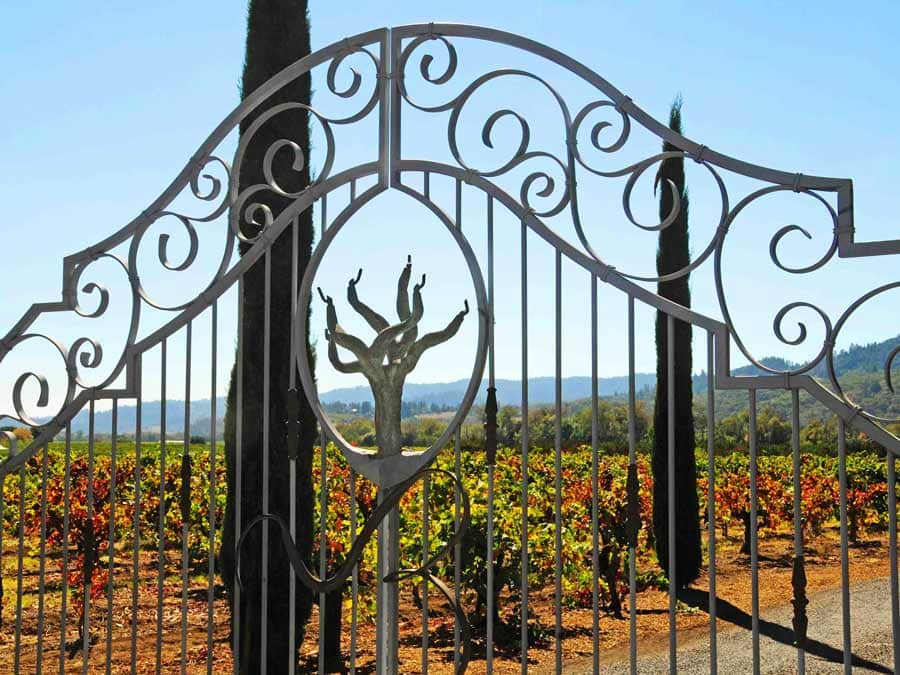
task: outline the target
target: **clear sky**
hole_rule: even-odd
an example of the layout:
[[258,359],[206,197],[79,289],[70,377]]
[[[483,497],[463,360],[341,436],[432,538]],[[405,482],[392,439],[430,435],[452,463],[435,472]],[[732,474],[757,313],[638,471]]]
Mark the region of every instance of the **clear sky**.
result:
[[[900,150],[900,63],[896,56],[900,10],[895,3],[748,3],[468,2],[311,3],[313,48],[373,27],[436,20],[489,25],[537,39],[587,64],[660,120],[677,93],[682,93],[687,136],[734,157],[782,170],[854,178],[857,237],[864,240],[899,238],[896,166]],[[0,4],[0,232],[5,242],[0,333],[5,333],[32,302],[59,299],[62,258],[114,232],[142,211],[169,183],[204,138],[238,102],[245,24],[245,3],[228,0],[177,2],[161,0],[151,3],[57,2]],[[799,221],[816,235],[812,243],[785,249],[807,263],[823,251],[832,229],[820,211],[775,199],[735,233],[726,256],[726,277],[739,328],[758,357],[776,353],[798,361],[818,351],[811,338],[800,350],[787,349],[772,335],[772,317],[791,300],[817,301],[834,317],[866,290],[896,278],[897,260],[834,261],[822,271],[803,279],[777,272],[766,256],[770,237],[782,225]],[[471,291],[459,282],[459,256],[446,253],[449,240],[424,226],[424,213],[393,195],[374,202],[327,261],[321,282],[336,298],[359,264],[368,267],[364,286],[375,304],[391,306],[387,292],[409,251],[431,273],[425,313],[435,327],[447,320]],[[497,238],[509,251],[499,263],[499,295],[509,294],[498,314],[499,376],[518,377],[518,238],[513,222]],[[532,374],[552,374],[552,251],[534,244],[530,257],[534,300],[531,311]],[[566,267],[564,374],[588,374],[585,279]],[[608,230],[589,220],[596,246],[620,269],[651,270],[656,240],[620,224]],[[450,380],[468,375],[472,340],[470,320],[458,341],[423,362],[414,381]],[[624,373],[623,300],[615,293],[602,303],[603,376]],[[861,314],[838,346],[898,334],[896,296]],[[529,113],[537,137],[559,135],[558,114],[525,88],[499,91],[500,103]],[[703,242],[704,225],[719,207],[702,174],[690,173],[695,252]],[[226,297],[220,309],[220,374],[230,365],[235,303]],[[691,279],[697,308],[718,317],[709,264]],[[589,213],[621,215],[621,184],[607,193],[602,186],[584,200]],[[371,136],[361,132],[342,141],[342,159],[348,166],[371,153]],[[651,316],[641,316],[638,369],[653,368]],[[112,306],[105,322],[78,324],[91,332],[120,332],[124,306]],[[424,122],[410,121],[408,141],[447,144]],[[10,363],[0,365],[0,408],[7,410],[8,391],[18,370]],[[482,198],[467,193],[466,229],[483,224]],[[475,49],[467,63],[513,64],[504,53]],[[49,319],[42,326],[70,340],[72,322]],[[351,383],[325,368],[319,375],[322,389]],[[185,289],[161,272],[157,280],[164,294]],[[208,321],[198,320],[194,339],[208,340]],[[477,140],[485,117],[474,116],[469,135]],[[498,138],[512,144],[514,128],[498,128]],[[644,214],[653,214],[652,190],[645,189]],[[639,147],[653,153],[659,143],[645,139]],[[146,386],[158,388],[156,373],[146,373]],[[171,358],[177,362],[184,348],[173,342]],[[736,182],[734,202],[747,184]]]

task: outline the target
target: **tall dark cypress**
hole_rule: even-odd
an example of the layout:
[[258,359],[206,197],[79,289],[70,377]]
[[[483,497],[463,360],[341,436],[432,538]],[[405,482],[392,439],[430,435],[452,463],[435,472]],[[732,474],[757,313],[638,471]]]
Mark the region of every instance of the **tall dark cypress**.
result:
[[[692,407],[692,329],[690,324],[675,319],[674,326],[674,394],[676,511],[675,516],[676,582],[679,587],[685,587],[697,578],[702,563],[693,412]],[[656,321],[657,381],[654,416],[654,439],[652,463],[653,481],[653,520],[655,546],[659,564],[668,574],[668,404],[667,315],[658,311]],[[674,222],[660,232],[657,259],[657,271],[660,276],[672,273],[687,266],[690,262],[688,218],[688,196],[685,183],[684,160],[681,155],[662,160],[657,177],[660,219],[664,219],[671,213],[674,203],[672,185],[680,198],[680,209]],[[689,274],[676,279],[658,283],[658,294],[684,307],[690,307]],[[671,106],[669,127],[677,133],[682,134],[681,101],[679,96]],[[665,141],[663,151],[678,151],[676,147]]]
[[[268,446],[269,460],[268,511],[288,519],[290,506],[288,420],[291,403],[289,389],[291,323],[292,232],[289,226],[271,246],[269,410]],[[263,512],[263,440],[265,261],[261,258],[244,276],[241,489],[242,531],[250,519]],[[246,97],[275,74],[311,52],[306,0],[249,0],[246,47],[241,93]],[[269,536],[266,659],[268,673],[287,672],[288,658],[296,659],[312,606],[313,594],[300,583],[295,586],[296,632],[292,646],[288,627],[290,565],[279,536],[273,529]],[[275,115],[256,132],[246,151],[238,179],[241,190],[265,182],[262,165],[265,152],[276,141],[283,138],[294,140],[307,158],[300,171],[293,169],[294,155],[286,148],[276,154],[272,173],[286,191],[297,191],[309,184],[309,116],[305,110],[291,110]],[[240,596],[239,652],[241,674],[261,673],[262,586],[261,581],[261,530],[256,527],[241,550],[241,574],[244,586]],[[296,483],[297,547],[307,559],[311,553],[313,523],[312,455],[316,436],[315,417],[301,395],[298,416],[300,433]],[[220,559],[223,580],[229,595],[233,617],[236,609],[233,589],[235,570],[234,547],[236,460],[236,370],[232,371],[226,411],[226,451],[228,494]],[[240,123],[242,136],[258,115],[284,102],[310,103],[311,87],[309,74],[294,79],[268,98],[256,112]],[[311,254],[313,234],[312,212],[308,209],[298,217],[299,238],[298,275],[303,274]],[[265,190],[253,198],[268,205],[276,218],[291,201]],[[242,255],[250,246],[241,244]]]

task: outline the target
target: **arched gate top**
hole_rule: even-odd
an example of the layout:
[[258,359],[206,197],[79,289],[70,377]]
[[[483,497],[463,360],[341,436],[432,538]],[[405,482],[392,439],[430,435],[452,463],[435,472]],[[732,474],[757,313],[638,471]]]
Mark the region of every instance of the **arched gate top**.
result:
[[[446,23],[424,23],[367,31],[335,43],[293,63],[243,100],[204,141],[169,187],[143,212],[117,232],[64,260],[61,300],[33,305],[0,342],[0,361],[24,342],[43,339],[59,353],[67,387],[58,410],[47,410],[50,393],[43,363],[6,383],[14,409],[4,415],[25,424],[37,424],[34,408],[50,418],[29,449],[6,463],[11,471],[65,425],[90,398],[133,397],[139,385],[140,355],[196,317],[246,272],[297,214],[334,189],[373,176],[376,182],[358,197],[366,200],[390,187],[411,190],[402,180],[406,174],[443,174],[479,188],[517,215],[528,227],[597,278],[658,309],[710,331],[716,342],[716,385],[722,388],[804,388],[837,414],[897,453],[900,442],[876,423],[887,421],[859,408],[844,394],[833,367],[834,345],[843,325],[860,306],[900,286],[898,280],[872,288],[834,319],[803,300],[789,303],[776,314],[774,331],[782,342],[793,346],[806,338],[805,326],[797,340],[785,339],[781,326],[787,315],[801,306],[816,311],[825,325],[825,339],[815,359],[782,372],[759,363],[744,345],[731,320],[721,276],[720,259],[731,223],[748,205],[780,191],[815,200],[832,223],[833,240],[821,259],[806,267],[790,267],[778,253],[783,238],[808,231],[788,224],[771,236],[770,253],[773,263],[784,272],[803,274],[824,267],[832,258],[900,254],[900,239],[874,242],[855,241],[852,181],[774,170],[735,159],[671,131],[594,71],[565,54],[527,38],[494,29]],[[664,159],[681,155],[699,164],[711,174],[721,197],[720,217],[712,236],[689,266],[664,278],[683,276],[711,259],[724,322],[712,319],[658,297],[637,282],[659,280],[615,269],[600,257],[589,238],[579,206],[579,178],[625,178],[621,209],[633,226],[656,232],[672,223],[680,205],[658,223],[640,223],[631,212],[631,196],[639,178]],[[482,143],[490,148],[493,128],[502,118],[518,126],[518,142],[499,167],[482,167],[467,157],[459,142],[461,112],[476,92],[486,91],[495,81],[512,77],[527,77],[545,89],[558,106],[564,123],[556,130],[557,148],[538,147],[525,112],[499,105],[480,128]],[[244,152],[259,130],[276,116],[307,110],[312,123],[320,127],[326,140],[321,170],[310,185],[294,193],[271,174],[273,159],[277,153],[293,153],[297,162],[309,161],[290,137],[268,146],[261,182],[240,191],[238,183]],[[200,223],[222,223],[221,261],[200,295],[170,307],[156,300],[140,267],[140,249],[151,227],[166,219],[179,225],[189,242],[187,250],[175,257],[168,233],[156,239],[158,264],[171,272],[191,269],[201,244],[197,229]],[[109,290],[90,280],[91,265],[100,259],[114,259],[128,279],[132,307],[123,349],[117,355],[103,350],[101,337],[87,334],[69,344],[31,330],[41,314],[62,313],[89,319],[102,317],[109,307]],[[485,69],[471,80],[461,81],[462,47],[476,39],[532,54],[573,74],[596,92],[587,103],[573,104],[548,79],[518,68]],[[401,144],[405,109],[447,118],[446,147],[453,161],[435,161],[423,147],[410,157]],[[263,105],[286,84],[316,68],[323,68],[325,87],[316,95],[348,103],[354,109],[344,116],[329,116],[298,101],[269,106]],[[371,161],[335,170],[336,130],[372,117],[378,121],[370,146],[378,151]],[[628,144],[635,128],[642,128],[674,148],[613,169],[602,169],[593,161],[596,156],[613,157]],[[767,375],[737,378],[731,375],[730,352],[732,342]],[[547,223],[548,217],[568,214],[578,236],[578,244],[569,243]],[[765,186],[734,198],[728,192],[728,175],[748,176]],[[142,331],[142,306],[170,312],[171,319],[159,329]],[[415,80],[418,87],[451,92],[441,103],[427,105],[417,100],[409,85]],[[243,123],[246,127],[231,163],[220,155],[225,138]],[[174,210],[173,203],[180,194],[206,209],[200,217]],[[110,374],[100,383],[86,386],[82,375],[104,364]],[[277,214],[257,197],[270,192],[290,203]],[[828,365],[830,390],[808,374],[820,362]],[[500,185],[514,170],[526,173],[516,192]],[[900,348],[892,350],[883,369],[892,392],[891,370]],[[40,391],[35,402],[22,400],[29,381]],[[98,307],[88,311],[80,302],[90,295]],[[244,242],[243,256],[235,255],[235,242]],[[110,388],[124,372],[124,388]],[[350,68],[350,57],[366,65]]]

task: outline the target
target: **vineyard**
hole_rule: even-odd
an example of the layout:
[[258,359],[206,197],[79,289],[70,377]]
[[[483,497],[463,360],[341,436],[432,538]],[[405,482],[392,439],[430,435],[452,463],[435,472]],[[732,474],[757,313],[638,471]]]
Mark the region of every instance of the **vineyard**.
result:
[[[91,640],[106,643],[107,606],[112,592],[118,617],[112,629],[128,631],[134,540],[139,535],[140,592],[148,595],[149,626],[154,626],[159,573],[178,604],[183,576],[204,600],[195,606],[198,642],[206,643],[206,585],[210,552],[218,550],[219,531],[209,532],[211,506],[216,530],[225,518],[225,465],[222,446],[191,445],[186,468],[182,445],[170,443],[164,453],[156,443],[143,443],[139,458],[132,442],[97,442],[89,456],[87,444],[74,444],[68,457],[61,443],[30,459],[22,472],[7,476],[3,484],[2,575],[2,626],[15,620],[18,564],[23,565],[24,586],[23,645],[37,641],[35,613],[66,614],[65,649],[73,656],[80,651],[85,605],[91,605]],[[552,618],[542,616],[534,599],[552,590],[559,568],[565,612],[591,608],[593,597],[593,485],[591,448],[582,446],[561,453],[561,567],[556,566],[556,471],[554,453],[534,450],[528,461],[528,578],[533,609],[528,633],[538,647],[552,632]],[[495,480],[494,568],[498,610],[494,618],[498,648],[513,647],[519,635],[523,472],[519,448],[502,448],[498,453]],[[597,465],[597,517],[600,603],[608,616],[617,619],[627,612],[627,455],[604,454]],[[483,634],[487,618],[486,558],[487,514],[486,469],[482,452],[463,450],[459,455],[459,469],[471,502],[471,522],[460,547],[460,597],[477,637]],[[421,481],[401,501],[401,565],[418,568],[424,555],[423,510],[427,509],[429,552],[442,548],[453,533],[456,498],[452,482],[438,474],[428,477],[428,503],[423,505]],[[352,493],[350,472],[340,453],[330,445],[327,454],[327,558],[332,569],[341,563],[353,536],[352,510],[358,529],[375,505],[375,487],[358,476]],[[873,453],[855,453],[847,458],[848,533],[852,543],[881,532],[887,528],[887,488],[884,459]],[[746,552],[749,525],[749,463],[746,453],[736,452],[715,458],[716,527],[722,549]],[[803,532],[808,543],[833,533],[838,518],[839,482],[837,458],[803,453],[800,480]],[[783,536],[794,530],[792,457],[762,455],[758,463],[759,522],[761,546],[769,540],[790,549]],[[665,589],[665,581],[652,550],[652,485],[648,456],[638,455],[641,527],[636,558],[639,591]],[[355,612],[361,628],[374,622],[375,541],[368,545],[359,573],[359,598]],[[216,633],[227,639],[228,614],[222,587],[215,581]],[[698,453],[699,493],[704,517],[709,476],[705,454]],[[452,613],[435,599],[431,621],[452,626]],[[454,556],[440,561],[435,575],[452,583]],[[422,604],[420,587],[406,589],[408,611]],[[439,455],[437,467],[456,471],[454,452]],[[9,638],[0,645],[0,663],[9,663]],[[225,642],[217,643],[216,658],[229,658]],[[349,621],[349,587],[344,595],[344,622]],[[319,486],[321,466],[316,460],[313,481]],[[309,566],[318,570],[318,547]],[[45,579],[45,593],[38,599],[38,584]],[[190,478],[189,493],[181,490],[185,476]],[[21,544],[25,555],[17,564],[16,550]]]

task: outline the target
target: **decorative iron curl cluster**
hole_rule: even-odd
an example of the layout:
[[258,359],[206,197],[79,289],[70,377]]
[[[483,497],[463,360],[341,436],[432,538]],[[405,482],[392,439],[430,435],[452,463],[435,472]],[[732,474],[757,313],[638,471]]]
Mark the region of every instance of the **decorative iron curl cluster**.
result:
[[[210,155],[195,162],[188,184],[192,196],[199,202],[211,204],[213,208],[200,215],[189,215],[169,209],[162,209],[150,213],[139,225],[130,243],[127,265],[122,264],[133,287],[143,302],[155,309],[175,312],[184,310],[193,304],[195,298],[173,305],[168,305],[156,299],[143,282],[144,275],[140,271],[140,250],[144,239],[150,229],[157,224],[164,224],[174,220],[187,237],[187,249],[176,256],[171,249],[172,232],[162,232],[157,237],[156,257],[161,267],[170,272],[183,272],[191,269],[197,259],[200,248],[200,240],[195,224],[212,222],[219,218],[230,206],[227,190],[223,190],[223,179],[226,184],[231,182],[233,173],[227,162],[214,155]],[[226,237],[222,255],[216,270],[206,287],[211,286],[225,274],[232,259],[234,243],[231,237]],[[212,165],[218,165],[225,176],[220,177],[206,170]]]
[[[62,303],[37,307],[41,310],[34,315],[47,312],[74,312],[77,316],[88,319],[98,319],[106,315],[110,304],[110,289],[97,281],[84,281],[94,270],[97,261],[110,260],[121,268],[131,293],[130,320],[121,323],[125,333],[121,349],[113,355],[108,352],[99,338],[86,335],[76,338],[68,348],[58,339],[41,332],[24,332],[7,338],[0,347],[0,359],[4,359],[17,345],[34,340],[46,342],[59,354],[64,371],[65,389],[59,398],[57,417],[72,406],[80,390],[107,388],[125,368],[128,350],[135,344],[139,327],[142,302],[157,309],[173,311],[185,309],[191,302],[175,306],[167,306],[155,300],[142,281],[139,252],[147,231],[162,218],[171,217],[183,226],[188,236],[188,249],[179,262],[173,264],[170,254],[170,233],[160,233],[157,243],[157,254],[160,265],[171,271],[184,271],[192,266],[197,257],[199,242],[194,223],[212,221],[219,217],[229,205],[222,189],[222,179],[206,171],[211,164],[218,164],[229,178],[228,164],[212,154],[204,159],[192,161],[185,179],[185,185],[197,201],[215,204],[210,212],[198,216],[167,210],[145,212],[131,224],[127,260],[110,251],[120,243],[113,238],[102,244],[91,247],[73,257],[65,279]],[[45,365],[44,372],[29,369],[16,377],[11,390],[14,419],[23,424],[39,427],[49,423],[39,421],[29,410],[49,408],[52,392]],[[84,376],[85,371],[99,372],[101,366],[109,367],[109,373],[101,382],[89,384]],[[211,284],[223,275],[231,258],[233,245],[226,245],[221,264]],[[29,383],[37,386],[37,394],[26,401],[25,390]],[[93,302],[85,302],[88,295]]]
[[[681,211],[681,197],[673,183],[666,179],[666,186],[672,193],[673,205],[669,213],[657,223],[644,224],[635,217],[632,203],[635,186],[648,169],[670,158],[686,156],[682,151],[661,152],[620,168],[604,169],[586,157],[579,144],[579,138],[586,133],[591,149],[601,156],[614,155],[626,146],[631,137],[632,121],[623,101],[616,102],[610,98],[594,100],[584,105],[574,113],[562,95],[545,79],[528,71],[516,69],[497,69],[478,76],[447,101],[434,105],[426,105],[415,100],[408,91],[406,76],[415,53],[430,41],[441,45],[446,55],[446,66],[438,73],[433,72],[435,57],[430,53],[422,54],[417,71],[426,83],[437,86],[449,83],[457,73],[459,59],[455,46],[444,36],[434,33],[415,38],[402,50],[398,85],[403,101],[421,111],[431,113],[451,112],[447,124],[448,145],[454,160],[468,175],[488,179],[500,177],[527,163],[538,161],[550,162],[551,168],[534,169],[525,175],[519,187],[519,201],[524,212],[538,218],[553,217],[568,208],[579,239],[585,250],[598,262],[607,265],[592,245],[585,230],[578,203],[577,174],[579,169],[603,178],[627,178],[622,196],[622,211],[631,225],[646,231],[660,231],[673,224]],[[459,121],[468,102],[487,85],[506,78],[523,78],[537,83],[550,94],[562,117],[564,155],[532,147],[531,128],[525,115],[508,108],[499,109],[488,115],[481,128],[481,142],[484,147],[495,151],[494,129],[502,119],[514,119],[518,128],[518,141],[497,167],[477,167],[463,156],[459,141]],[[683,276],[706,260],[715,249],[717,234],[696,260],[684,268],[663,277],[633,274],[618,270],[620,276],[639,281],[663,281]],[[728,216],[728,197],[723,180],[714,166],[701,157],[696,158],[711,175],[720,193],[722,205],[719,226]],[[547,206],[539,209],[536,199],[547,200]]]
[[[342,99],[352,99],[360,93],[364,80],[363,75],[355,68],[346,66],[346,59],[355,54],[364,54],[373,66],[372,85],[370,93],[355,112],[342,117],[329,117],[310,105],[298,102],[283,103],[266,110],[242,133],[234,162],[234,176],[240,176],[247,150],[260,131],[279,116],[299,111],[306,114],[320,126],[325,138],[325,156],[320,170],[308,185],[302,184],[298,190],[291,190],[284,185],[284,178],[275,176],[274,165],[276,157],[285,151],[292,154],[291,169],[298,174],[303,171],[309,161],[298,142],[290,138],[280,138],[271,143],[263,154],[262,170],[265,181],[240,190],[237,180],[232,181],[230,189],[231,211],[229,215],[230,230],[242,243],[249,244],[268,237],[278,216],[262,198],[267,194],[289,199],[297,199],[312,186],[320,185],[331,176],[335,155],[334,127],[353,124],[367,116],[376,106],[383,85],[378,81],[382,66],[379,58],[364,46],[354,46],[348,43],[344,48],[329,64],[326,75],[326,87],[331,94]],[[338,77],[344,68],[349,69],[350,83],[343,87],[338,84]]]
[[[256,119],[248,133],[244,133],[232,166],[214,153],[228,133],[255,110],[261,100],[244,103],[232,116],[230,126],[222,125],[207,140],[178,177],[151,207],[113,236],[66,260],[62,303],[35,305],[0,344],[0,361],[23,342],[44,341],[60,356],[65,390],[55,397],[50,376],[51,363],[29,369],[15,377],[11,390],[13,413],[6,415],[14,421],[36,427],[42,426],[37,416],[49,418],[44,427],[74,414],[83,402],[85,390],[103,391],[121,374],[136,343],[141,322],[141,306],[178,314],[202,303],[210,303],[234,262],[235,238],[248,243],[269,235],[278,215],[251,197],[265,190],[295,200],[304,190],[290,191],[277,181],[272,167],[276,154],[293,151],[293,170],[302,170],[307,159],[296,142],[281,138],[266,149],[262,168],[264,182],[237,193],[243,152],[257,131],[276,116],[295,109],[306,109],[323,127],[327,141],[327,159],[314,184],[322,183],[330,174],[334,156],[333,125],[351,124],[367,116],[376,107],[382,86],[373,74],[371,91],[356,110],[345,117],[327,117],[301,103],[286,103],[270,109]],[[94,262],[109,258],[122,268],[131,296],[130,320],[121,323],[124,334],[123,347],[112,353],[98,336],[81,336],[67,346],[53,336],[27,330],[37,316],[51,312],[73,312],[81,318],[96,319],[106,316],[110,303],[110,289],[95,281],[82,281],[92,273]],[[150,286],[141,247],[156,233],[156,259],[162,269],[177,273],[196,269],[201,243],[197,225],[216,221],[230,208],[229,223],[218,264],[209,279],[200,279],[204,289],[199,295],[174,304],[161,301]],[[381,73],[381,61],[365,46],[348,44],[328,62],[326,77],[327,91],[342,100],[352,99],[360,94],[365,80],[357,68],[349,67],[349,84],[341,85],[338,81],[347,69],[347,57],[362,53],[373,63],[375,73]],[[198,214],[170,208],[180,194],[189,195],[202,206]],[[85,371],[96,372],[102,367],[110,373],[100,383],[87,383]],[[237,225],[239,216],[258,230],[249,237]],[[176,250],[172,238],[181,233],[186,244]],[[128,251],[122,257],[112,250],[125,243]],[[171,329],[176,330],[183,321],[175,316]],[[297,78],[307,71],[298,71],[292,75]]]
[[[720,308],[727,327],[743,355],[765,373],[785,377],[806,373],[826,362],[833,391],[849,405],[859,408],[845,393],[833,369],[835,343],[845,322],[863,303],[898,286],[894,283],[880,286],[854,302],[834,324],[824,310],[812,303],[798,300],[786,303],[774,315],[773,332],[781,343],[794,347],[805,343],[809,335],[806,324],[798,320],[796,337],[787,337],[784,326],[789,315],[802,308],[814,312],[824,327],[824,336],[815,356],[801,365],[782,370],[767,366],[752,354],[738,332],[728,306],[722,272],[722,256],[727,236],[735,220],[748,206],[776,193],[789,192],[810,198],[826,210],[833,234],[824,253],[811,264],[795,266],[786,263],[781,244],[798,233],[812,241],[811,231],[797,224],[784,225],[771,236],[768,255],[775,267],[789,274],[807,274],[820,269],[832,260],[838,250],[838,216],[833,206],[818,191],[802,187],[799,173],[791,184],[772,184],[752,192],[731,208],[728,190],[719,167],[711,161],[705,145],[694,151],[666,150],[620,168],[601,168],[594,157],[584,155],[578,140],[586,134],[593,154],[599,157],[613,155],[625,148],[632,135],[631,100],[614,90],[602,92],[608,97],[591,101],[573,113],[562,95],[546,79],[525,70],[507,68],[491,70],[475,77],[440,103],[424,104],[410,94],[409,85],[416,76],[432,87],[451,85],[458,74],[460,58],[453,40],[430,27],[428,32],[410,39],[402,49],[399,64],[398,87],[402,99],[413,108],[426,113],[450,113],[447,124],[448,147],[455,162],[463,171],[464,181],[496,179],[532,162],[549,162],[552,169],[536,168],[525,175],[519,186],[519,205],[525,218],[548,218],[568,208],[576,233],[586,253],[606,268],[613,269],[594,248],[586,232],[579,208],[578,170],[603,178],[627,178],[622,193],[622,211],[630,224],[649,233],[664,230],[675,222],[682,208],[681,196],[672,181],[665,180],[672,197],[672,208],[658,223],[646,224],[636,219],[632,205],[635,187],[648,170],[671,158],[691,159],[708,171],[719,194],[720,206],[712,236],[689,264],[666,275],[635,274],[616,268],[614,273],[629,280],[656,283],[682,278],[712,258],[714,262],[714,279]],[[548,92],[561,114],[565,155],[533,147],[531,128],[525,114],[503,107],[489,114],[481,127],[481,145],[496,153],[495,129],[501,120],[513,120],[518,133],[515,140],[496,166],[476,166],[460,149],[460,119],[468,103],[488,85],[509,78],[523,78],[537,83]],[[891,371],[900,351],[900,345],[887,356],[884,366],[884,378],[889,391],[895,392]],[[881,417],[865,410],[861,413],[880,423],[900,421]],[[538,209],[535,199],[545,200],[548,205]],[[695,145],[679,136],[683,148]],[[662,138],[660,130],[642,125]],[[443,67],[436,66],[436,57],[442,57]]]
[[[782,369],[770,367],[754,356],[736,329],[726,298],[722,259],[727,234],[734,221],[747,207],[761,199],[777,193],[792,192],[809,198],[824,210],[831,227],[831,236],[823,253],[811,263],[804,265],[789,265],[778,250],[791,234],[800,234],[811,242],[814,238],[809,229],[797,224],[788,224],[778,229],[771,237],[768,248],[770,260],[774,266],[788,274],[805,275],[824,268],[838,253],[840,229],[838,215],[834,207],[817,191],[797,187],[796,181],[791,185],[772,185],[756,190],[741,200],[728,215],[721,234],[716,243],[714,273],[719,305],[734,342],[748,361],[765,373],[783,377],[807,374],[818,366],[825,364],[829,382],[834,393],[849,406],[874,421],[887,424],[900,422],[900,417],[880,416],[871,411],[863,410],[844,390],[834,366],[835,350],[842,330],[850,318],[861,306],[891,290],[900,288],[900,282],[892,282],[878,286],[859,297],[833,322],[828,313],[816,304],[805,301],[792,301],[785,304],[776,312],[773,321],[773,333],[780,342],[788,346],[799,346],[807,341],[809,333],[806,323],[798,320],[796,337],[788,337],[785,332],[785,323],[789,316],[797,310],[811,310],[821,324],[823,335],[815,356],[798,365]],[[884,384],[893,395],[895,391],[891,372],[900,349],[899,344],[886,356],[883,366]]]

